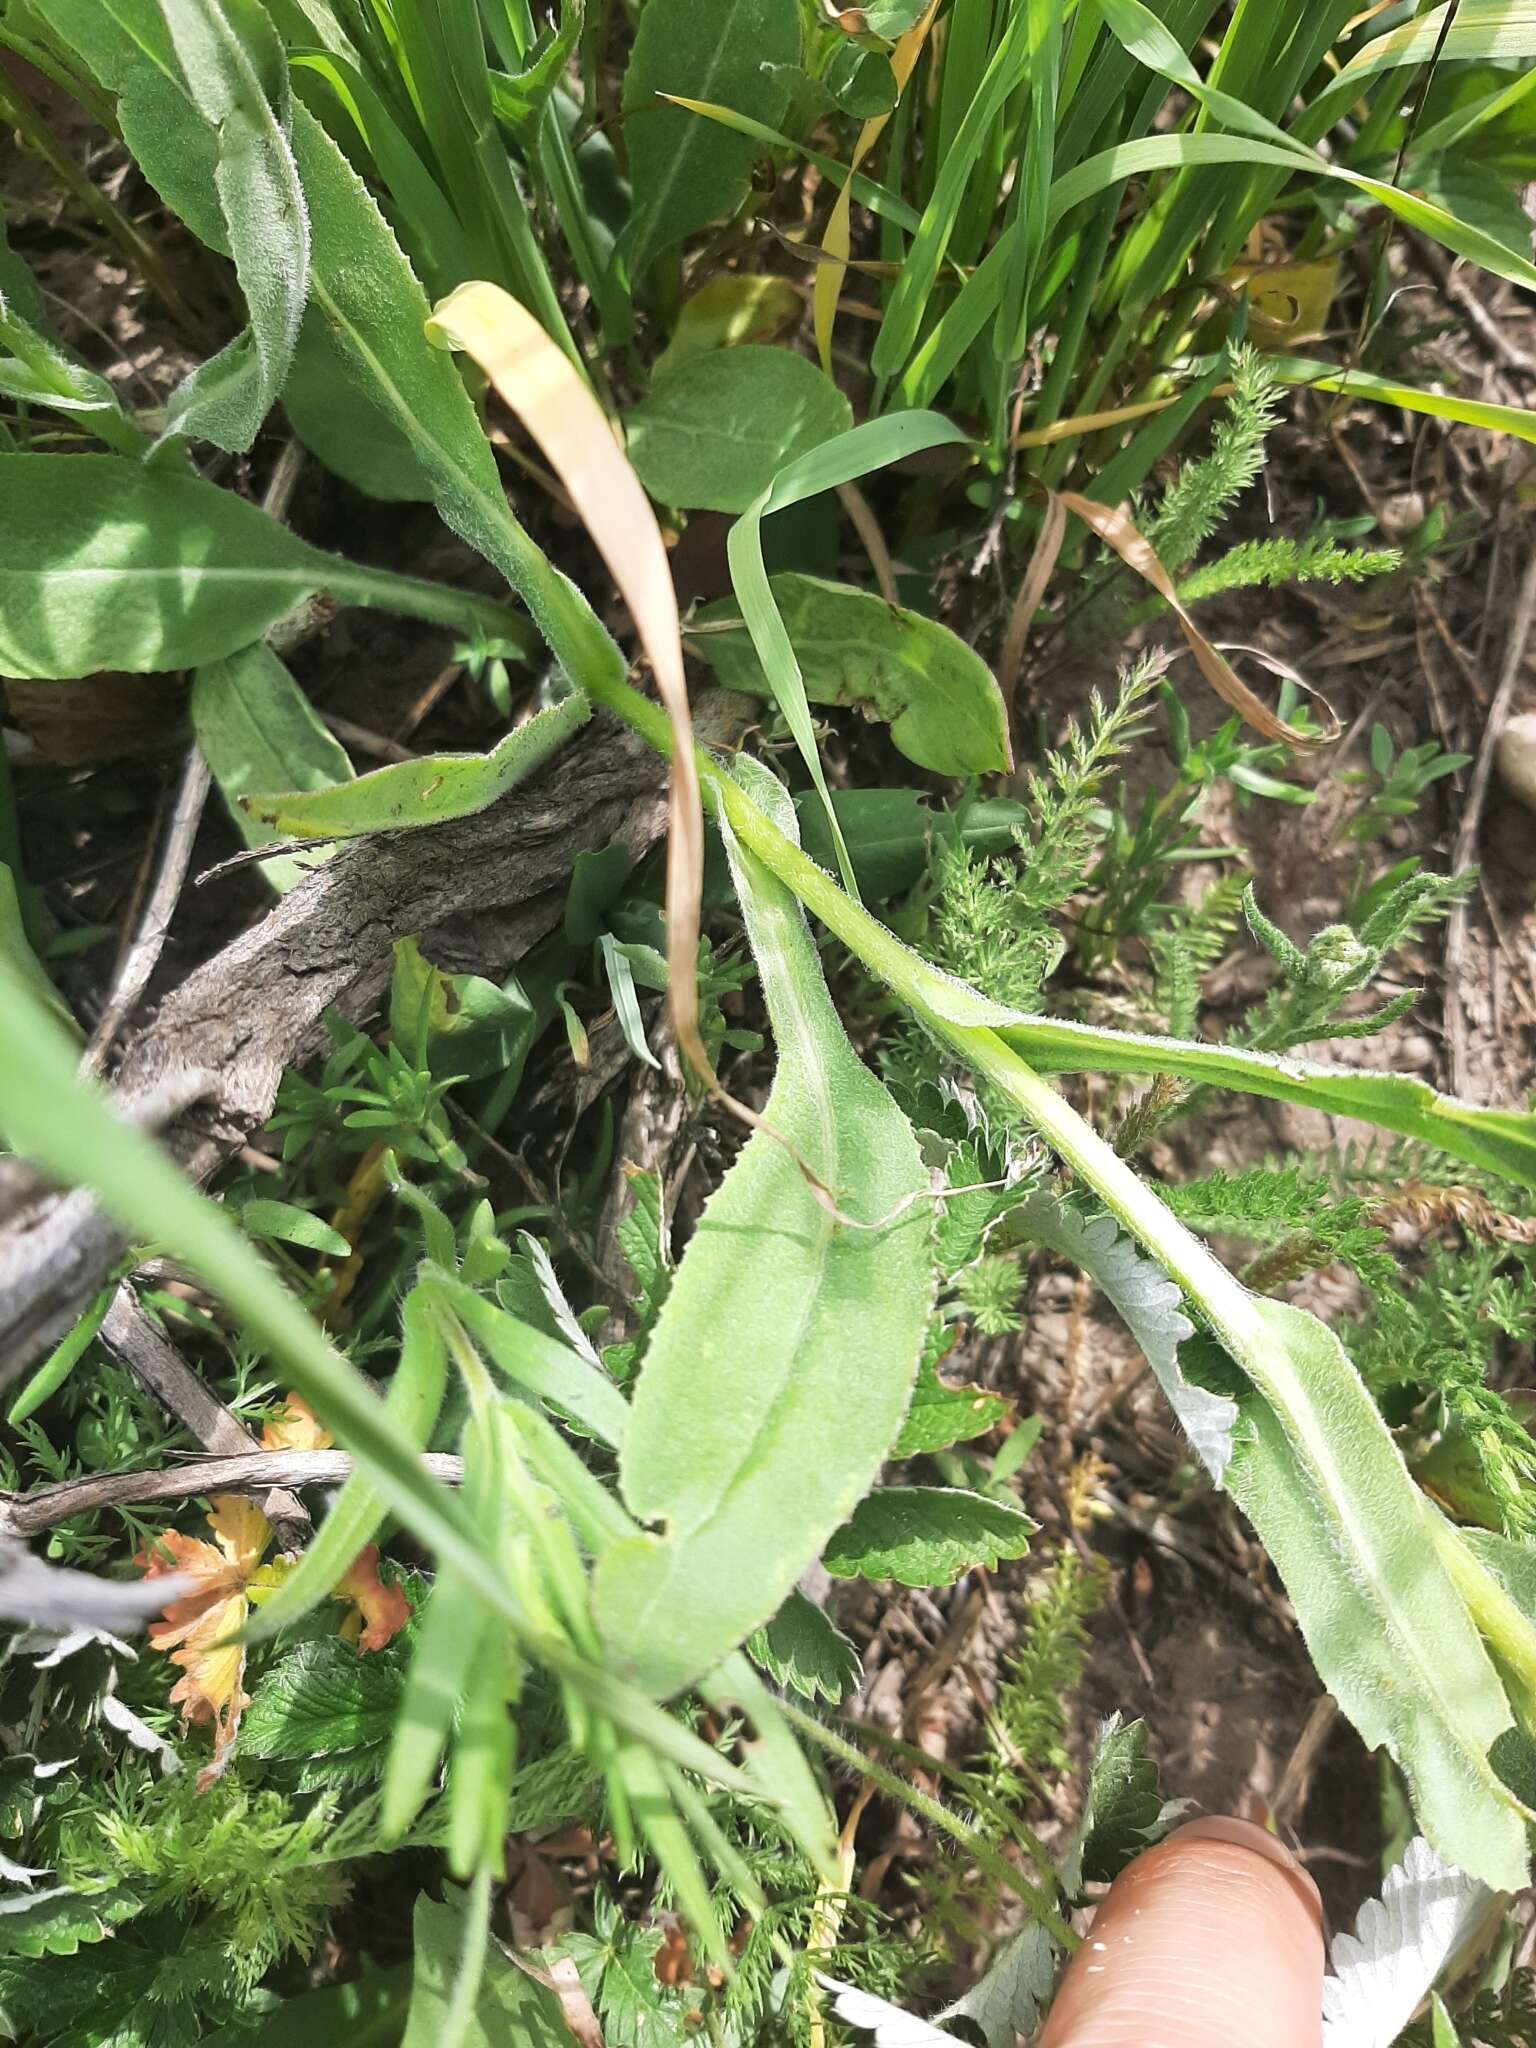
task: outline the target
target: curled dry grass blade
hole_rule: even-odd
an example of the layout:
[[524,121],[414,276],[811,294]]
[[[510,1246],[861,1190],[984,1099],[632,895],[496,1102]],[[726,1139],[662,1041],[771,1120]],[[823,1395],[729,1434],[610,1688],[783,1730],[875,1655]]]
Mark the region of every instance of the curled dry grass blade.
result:
[[1177,620],[1202,675],[1220,697],[1266,740],[1278,741],[1300,750],[1327,745],[1343,730],[1332,710],[1319,698],[1328,722],[1320,733],[1303,729],[1277,717],[1243,682],[1217,648],[1202,633],[1179,598],[1173,580],[1124,507],[1115,508],[1095,502],[1073,491],[1059,494],[1064,510],[1078,517],[1169,605]]
[[429,337],[470,354],[540,447],[572,499],[629,608],[672,727],[666,913],[670,1005],[678,1043],[697,1074],[712,1091],[719,1089],[700,1031],[696,968],[704,855],[703,813],[695,759],[676,596],[662,536],[649,500],[615,438],[612,425],[562,350],[515,300],[497,286],[478,281],[461,286],[435,309],[428,326]]

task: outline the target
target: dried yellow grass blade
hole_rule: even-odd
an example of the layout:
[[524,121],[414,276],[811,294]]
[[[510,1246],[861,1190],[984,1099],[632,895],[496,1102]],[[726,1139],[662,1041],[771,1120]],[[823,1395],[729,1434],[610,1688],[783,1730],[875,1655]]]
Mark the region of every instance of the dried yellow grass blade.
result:
[[[836,199],[822,245],[823,262],[817,268],[813,298],[813,325],[822,368],[830,376],[832,367],[831,348],[838,306],[851,250],[851,214],[853,177],[883,131],[890,115],[880,115],[867,120],[862,126],[850,160],[849,175]],[[905,89],[938,9],[939,0],[930,0],[924,14],[894,44],[890,60],[899,96]]]
[[533,438],[568,493],[629,608],[672,728],[666,918],[670,1005],[678,1045],[706,1083],[715,1084],[699,1031],[696,972],[704,849],[703,815],[683,661],[679,613],[666,548],[648,498],[601,407],[568,358],[529,312],[500,287],[480,280],[461,285],[435,308],[428,325],[429,339],[470,355]]
[[1025,577],[1012,608],[997,673],[997,677],[1012,728],[1014,699],[1028,636],[1029,629],[1055,567],[1065,534],[1066,509],[1060,494],[1051,493]]
[[1025,430],[1015,435],[1013,445],[1020,450],[1053,445],[1061,441],[1083,436],[1128,423],[1164,410],[1178,401],[1176,395],[1137,402],[1101,411],[1058,419],[1045,428]]
[[[1068,512],[1078,517],[1170,606],[1203,676],[1221,698],[1264,738],[1300,749],[1312,749],[1336,740],[1342,727],[1326,701],[1309,691],[1326,715],[1325,728],[1317,733],[1305,731],[1276,716],[1245,684],[1214,645],[1200,631],[1178,597],[1175,586],[1163,564],[1124,508],[1114,508],[1088,499],[1074,492],[1061,492],[1058,499]],[[1301,684],[1301,679],[1291,670],[1291,678]]]

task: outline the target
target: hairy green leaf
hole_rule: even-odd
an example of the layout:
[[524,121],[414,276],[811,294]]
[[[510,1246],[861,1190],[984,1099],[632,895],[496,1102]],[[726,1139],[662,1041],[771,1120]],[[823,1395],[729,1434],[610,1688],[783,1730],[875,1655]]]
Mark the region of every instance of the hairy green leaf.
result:
[[734,513],[745,512],[786,464],[848,430],[853,418],[848,400],[812,362],[786,349],[744,345],[694,355],[656,382],[647,396],[624,416],[630,459],[650,495],[661,504]]
[[144,672],[196,666],[245,650],[302,601],[324,588],[343,604],[379,606],[495,637],[520,625],[504,608],[442,586],[353,564],[313,548],[245,500],[184,473],[143,466],[111,455],[0,454],[0,663],[13,676],[66,679],[105,670]]
[[[922,1165],[910,1128],[886,1091],[850,1049],[823,983],[819,961],[798,907],[749,855],[732,846],[732,864],[775,1029],[779,1066],[764,1116],[773,1133],[757,1131],[705,1209],[658,1318],[640,1375],[619,1470],[629,1510],[664,1531],[608,1550],[596,1567],[596,1613],[615,1662],[658,1693],[671,1693],[699,1676],[770,1617],[873,1480],[900,1431],[933,1291]],[[789,825],[789,799],[766,771],[742,762],[761,798]],[[818,1197],[788,1144],[796,1149],[853,1223],[840,1221]]]
[[193,107],[217,138],[214,183],[251,324],[248,330],[184,381],[167,405],[166,432],[206,438],[233,452],[247,448],[284,386],[308,298],[308,211],[287,134],[288,70],[282,43],[264,13],[247,5],[228,11],[221,0],[160,0]]
[[[966,2018],[981,2029],[987,2048],[1015,2048],[1019,2039],[1033,2036],[1048,2003],[1059,1959],[1058,1949],[1049,1932],[1037,1922],[1029,1922],[1003,1946],[980,1981],[939,2015],[941,2019]],[[942,2036],[947,2040],[958,2040],[958,2036]]]
[[869,1495],[828,1542],[822,1560],[827,1570],[837,1578],[893,1579],[909,1586],[948,1585],[972,1566],[995,1567],[1002,1559],[1024,1556],[1037,1526],[1019,1507],[958,1488],[883,1487]]
[[778,0],[650,0],[641,16],[624,82],[625,133],[635,202],[625,245],[630,275],[638,281],[653,257],[699,227],[731,214],[746,196],[756,149],[751,141],[660,100],[661,93],[708,99],[772,125],[780,120],[788,101],[789,85],[777,67],[792,65],[801,50],[797,9]]
[[[282,661],[262,642],[199,668],[191,683],[190,712],[197,743],[248,847],[271,844],[273,830],[257,822],[239,800],[253,792],[274,789],[313,790],[349,781],[354,773],[348,755],[314,711]],[[330,853],[319,848],[302,863],[279,851],[261,863],[261,872],[272,887],[283,894]]]
[[1069,1898],[1077,1896],[1085,1882],[1110,1883],[1137,1854],[1161,1837],[1167,1814],[1159,1789],[1157,1764],[1147,1753],[1148,1728],[1143,1720],[1125,1723],[1117,1712],[1099,1730],[1088,1778],[1083,1810],[1061,1868],[1062,1885]]
[[1292,1389],[1284,1416],[1252,1394],[1241,1400],[1235,1452],[1226,1474],[1226,1486],[1258,1532],[1283,1578],[1318,1673],[1370,1747],[1387,1746],[1409,1782],[1419,1823],[1444,1857],[1496,1889],[1519,1889],[1528,1866],[1521,1810],[1490,1762],[1490,1751],[1515,1726],[1504,1692],[1464,1605],[1436,1555],[1425,1519],[1430,1511],[1402,1465],[1401,1455],[1332,1331],[1298,1309],[1273,1301],[1254,1301],[1268,1347]]
[[254,824],[299,839],[310,837],[346,838],[426,827],[482,811],[545,764],[590,717],[591,707],[585,696],[574,694],[537,713],[484,754],[437,754],[385,765],[347,782],[283,793],[242,795],[237,802]]
[[276,1761],[295,1762],[347,1751],[382,1749],[390,1739],[399,1712],[405,1681],[405,1654],[397,1644],[365,1655],[338,1638],[330,1637],[304,1643],[268,1672],[256,1689],[240,1727],[240,1754]]
[[622,679],[625,660],[572,582],[553,567],[511,514],[487,439],[452,358],[424,338],[430,310],[422,289],[367,189],[319,123],[300,102],[293,107],[293,143],[312,217],[311,290],[314,306],[328,328],[338,357],[368,402],[402,435],[430,482],[435,506],[448,525],[497,567],[526,604],[534,621],[572,682],[582,688],[603,677]]
[[[892,741],[907,758],[938,774],[956,776],[1000,772],[1012,766],[1005,708],[992,672],[975,652],[942,624],[855,587],[789,572],[772,577],[770,587],[798,661],[810,703],[849,705],[890,726]],[[738,622],[734,606],[727,599],[699,611],[695,649],[728,688],[771,697],[774,692],[750,638]]]

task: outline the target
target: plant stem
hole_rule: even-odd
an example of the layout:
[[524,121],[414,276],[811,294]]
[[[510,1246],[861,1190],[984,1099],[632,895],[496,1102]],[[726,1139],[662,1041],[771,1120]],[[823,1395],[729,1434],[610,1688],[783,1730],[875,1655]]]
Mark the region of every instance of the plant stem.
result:
[[1041,1888],[1035,1886],[942,1804],[878,1763],[809,1714],[784,1699],[779,1708],[792,1725],[844,1765],[874,1782],[886,1795],[909,1807],[914,1813],[951,1836],[987,1874],[1022,1898],[1037,1921],[1068,1954],[1079,1946],[1079,1940]]
[[523,658],[533,654],[541,642],[526,618],[503,603],[444,584],[338,559],[326,572],[325,588],[342,604],[389,611],[440,625],[478,641],[511,642]]

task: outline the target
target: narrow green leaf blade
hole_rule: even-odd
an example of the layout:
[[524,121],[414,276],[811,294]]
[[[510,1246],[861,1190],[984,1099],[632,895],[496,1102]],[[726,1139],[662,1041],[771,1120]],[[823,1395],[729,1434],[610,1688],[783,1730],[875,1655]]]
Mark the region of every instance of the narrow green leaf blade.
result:
[[[260,1607],[246,1631],[247,1641],[267,1640],[320,1604],[381,1527],[387,1512],[386,1497],[367,1475],[355,1473],[347,1480],[296,1569]],[[441,1408],[447,1382],[447,1355],[443,1335],[431,1302],[418,1285],[406,1299],[402,1312],[402,1339],[399,1361],[384,1400],[384,1416],[400,1442],[419,1450],[426,1447]]]
[[762,553],[762,520],[912,453],[943,445],[968,445],[968,437],[954,424],[934,413],[916,411],[893,414],[852,428],[788,464],[732,527],[726,548],[738,607],[764,672],[821,799],[845,885],[856,898],[854,875],[817,750],[803,679],[791,641],[775,600]]
[[418,829],[480,812],[548,762],[590,717],[592,707],[585,697],[575,694],[541,711],[484,754],[437,754],[391,763],[351,780],[280,794],[254,793],[238,797],[238,806],[256,831],[264,828],[295,838],[350,838],[375,833]]

